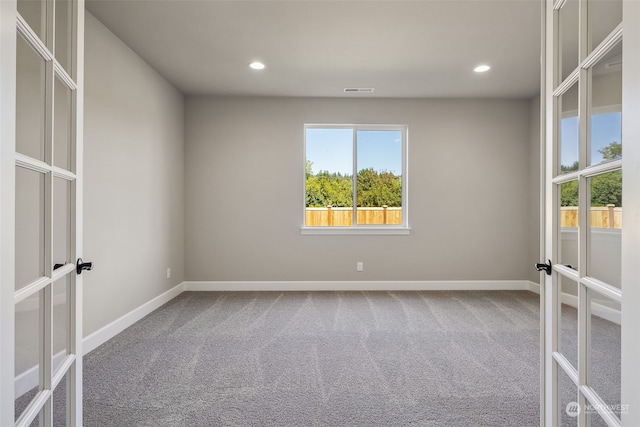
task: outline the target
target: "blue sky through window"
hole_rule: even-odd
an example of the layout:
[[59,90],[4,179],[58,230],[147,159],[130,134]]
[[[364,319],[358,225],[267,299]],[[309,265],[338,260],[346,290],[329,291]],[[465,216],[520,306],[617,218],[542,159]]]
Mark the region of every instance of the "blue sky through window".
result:
[[[312,168],[314,174],[324,169],[332,173],[337,172],[350,175],[353,173],[353,129],[337,128],[330,129],[308,128],[306,132],[306,158],[313,163]],[[373,130],[369,131],[358,131],[358,169],[371,168],[377,171],[387,171],[401,176],[402,170],[402,132],[398,130]]]
[[[613,142],[621,142],[622,113],[618,112],[613,113],[595,114],[591,116],[591,164],[597,164],[603,161],[602,154],[598,151]],[[578,158],[579,125],[579,121],[578,117],[568,117],[561,120],[561,164],[571,166]]]
[[607,146],[612,142],[622,142],[622,137],[621,133],[622,129],[622,115],[620,112],[591,115],[591,151],[591,164],[597,164],[603,161],[602,154],[597,151]]
[[383,171],[390,172],[398,176],[402,174],[402,131],[358,131],[357,136],[358,148],[357,152],[358,156],[358,169],[372,168],[377,172]]

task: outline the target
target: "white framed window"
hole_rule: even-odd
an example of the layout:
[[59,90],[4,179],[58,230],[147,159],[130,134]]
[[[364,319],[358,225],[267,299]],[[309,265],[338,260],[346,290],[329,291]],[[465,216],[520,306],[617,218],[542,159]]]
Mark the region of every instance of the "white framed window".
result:
[[359,125],[305,124],[304,129],[304,206],[302,234],[409,234],[408,219],[407,180],[408,130],[406,125]]

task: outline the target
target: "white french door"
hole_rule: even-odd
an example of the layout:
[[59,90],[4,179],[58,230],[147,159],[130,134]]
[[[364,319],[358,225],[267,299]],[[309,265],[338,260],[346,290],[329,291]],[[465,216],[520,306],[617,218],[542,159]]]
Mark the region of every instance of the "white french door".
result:
[[622,135],[623,105],[623,0],[545,0],[545,23],[544,113],[545,131],[545,210],[544,221],[545,259],[551,260],[543,288],[544,338],[543,364],[544,369],[543,424],[549,426],[619,426],[629,408],[622,399],[622,303],[624,290],[622,284],[623,232],[623,157],[627,140]]
[[3,126],[11,126],[11,131],[2,132],[3,206],[2,311],[2,409],[0,413],[0,425],[31,426],[82,425],[82,278],[77,272],[76,260],[82,252],[82,96],[84,2],[68,0],[19,0],[2,4],[2,44],[7,46],[13,43],[9,53],[3,52],[3,70],[12,66],[16,73],[2,75],[3,91],[13,86],[12,104],[3,106]]

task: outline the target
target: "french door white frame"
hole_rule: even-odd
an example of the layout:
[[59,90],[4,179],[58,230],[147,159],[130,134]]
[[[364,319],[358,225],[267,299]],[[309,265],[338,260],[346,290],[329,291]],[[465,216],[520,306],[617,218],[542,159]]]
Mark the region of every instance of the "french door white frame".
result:
[[624,225],[624,233],[622,239],[622,281],[625,287],[622,303],[622,402],[628,405],[628,412],[622,415],[622,426],[640,426],[640,341],[637,336],[640,325],[640,266],[639,258],[640,250],[640,119],[640,56],[640,0],[623,0],[623,18],[625,29],[625,39],[623,47],[623,113],[632,119],[623,121],[623,137],[625,141],[623,161],[624,205],[625,212]]
[[[17,0],[1,0],[0,8],[0,126],[0,255],[0,426],[14,425],[15,415],[15,305],[29,295],[42,293],[41,313],[46,319],[40,337],[42,343],[39,367],[39,381],[43,388],[15,423],[19,425],[28,425],[44,409],[41,425],[52,424],[52,408],[53,390],[66,375],[70,387],[67,391],[66,408],[66,423],[71,426],[82,426],[82,277],[76,274],[73,263],[62,267],[52,274],[51,237],[52,230],[51,207],[53,202],[52,181],[55,177],[73,183],[69,196],[71,205],[69,213],[75,226],[70,232],[71,261],[82,252],[83,136],[84,32],[84,0],[69,1],[74,19],[71,24],[73,58],[70,65],[73,78],[50,56],[53,49],[53,30],[50,26],[45,35],[48,47],[31,32],[27,23],[17,14]],[[16,195],[16,166],[42,174],[45,184],[45,243],[49,248],[45,253],[45,276],[16,291],[15,287],[16,243],[15,225]],[[45,97],[47,154],[44,162],[16,153],[16,89],[17,37],[23,37],[46,62],[47,91]],[[71,172],[52,165],[51,147],[53,135],[53,84],[57,79],[74,92],[71,97],[71,125],[70,132],[74,147],[69,147],[71,155]],[[73,286],[67,287],[67,329],[66,346],[68,355],[59,362],[56,372],[52,372],[52,291],[53,281],[71,274]],[[46,0],[46,15],[49,22],[53,22],[53,1]]]
[[[558,412],[557,386],[559,375],[558,363],[562,364],[563,358],[552,352],[558,345],[557,315],[558,291],[553,278],[561,274],[622,303],[622,340],[621,403],[625,408],[620,418],[623,426],[640,426],[640,346],[637,329],[640,325],[640,237],[640,119],[640,58],[640,0],[623,0],[624,42],[623,46],[622,87],[623,98],[622,109],[624,116],[623,123],[624,155],[621,161],[588,167],[577,173],[559,177],[555,174],[556,161],[554,141],[557,131],[554,119],[555,97],[578,80],[582,86],[588,83],[588,66],[593,65],[606,52],[607,44],[612,45],[622,37],[622,24],[590,55],[582,51],[583,67],[567,78],[567,82],[556,89],[554,85],[558,82],[556,60],[558,53],[554,45],[553,34],[557,29],[553,13],[563,2],[544,0],[541,90],[541,133],[542,137],[541,158],[541,260],[550,259],[557,262],[557,229],[554,233],[554,200],[557,196],[554,184],[577,178],[584,184],[589,176],[622,167],[623,178],[624,232],[622,236],[622,281],[624,288],[624,298],[619,290],[577,274],[570,269],[555,263],[553,276],[541,275],[541,320],[543,325],[541,343],[541,426],[558,426]],[[590,388],[585,386],[587,373],[582,369],[570,376],[577,383],[581,392],[580,404],[584,405],[587,399],[594,403],[600,403]],[[579,363],[585,364],[586,339],[579,343]],[[584,313],[587,309],[587,299],[581,295],[578,309]],[[600,413],[611,426],[619,423],[604,411]],[[586,24],[588,17],[584,9],[580,16],[581,26]],[[579,426],[587,424],[586,417],[582,413],[578,418]],[[584,264],[587,249],[581,247],[579,255]],[[586,111],[586,99],[581,99],[580,110]],[[586,223],[587,213],[581,212],[581,225]],[[585,319],[580,319],[579,329],[585,331]],[[586,121],[581,119],[581,132],[586,132]],[[587,196],[585,185],[580,185],[583,198]]]
[[0,426],[11,426],[14,422],[14,294],[15,270],[15,171],[16,71],[16,0],[2,0],[0,4],[0,71],[0,267]]

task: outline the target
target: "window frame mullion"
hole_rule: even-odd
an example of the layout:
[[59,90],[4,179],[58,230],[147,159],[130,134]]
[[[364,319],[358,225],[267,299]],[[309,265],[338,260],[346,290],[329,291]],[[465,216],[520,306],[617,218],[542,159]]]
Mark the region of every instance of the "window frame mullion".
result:
[[352,149],[353,155],[352,162],[352,226],[358,226],[357,215],[357,176],[358,164],[357,160],[358,148],[357,150],[358,143],[357,136],[358,132],[358,128],[354,126],[352,130]]

